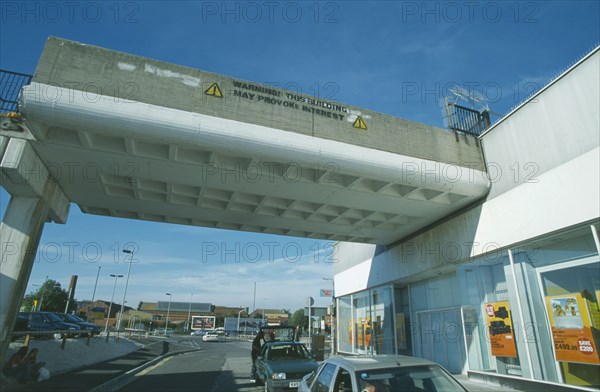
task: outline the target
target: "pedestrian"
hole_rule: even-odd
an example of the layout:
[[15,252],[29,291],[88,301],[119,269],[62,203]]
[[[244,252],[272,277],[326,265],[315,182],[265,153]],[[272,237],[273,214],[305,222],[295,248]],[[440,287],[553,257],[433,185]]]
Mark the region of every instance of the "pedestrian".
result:
[[297,325],[295,331],[295,339],[293,339],[297,342],[300,342],[302,334],[302,329],[300,325]]
[[3,367],[2,370],[2,374],[8,378],[16,379],[20,383],[24,383],[28,380],[29,372],[29,366],[26,360],[27,346],[22,346],[14,353]]
[[33,348],[29,353],[25,359],[29,369],[28,380],[31,381],[37,381],[39,374],[40,370],[45,364],[45,362],[37,362],[37,355],[39,350],[37,348]]
[[262,347],[261,340],[265,341],[264,333],[261,329],[252,341],[251,356],[252,360],[251,381],[256,383],[256,359],[260,354]]

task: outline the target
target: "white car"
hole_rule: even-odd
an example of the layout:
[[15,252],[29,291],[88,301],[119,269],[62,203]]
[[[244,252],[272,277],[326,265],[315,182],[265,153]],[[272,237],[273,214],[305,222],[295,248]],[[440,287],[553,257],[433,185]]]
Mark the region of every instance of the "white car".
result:
[[208,333],[204,335],[202,339],[205,342],[217,342],[221,340],[221,338],[218,334],[214,333]]
[[381,392],[430,391],[442,391],[467,392],[467,390],[444,369],[436,363],[424,359],[405,356],[379,356],[332,357],[321,363],[317,370],[305,376],[300,383],[299,392],[336,392],[340,391],[357,392],[372,391]]

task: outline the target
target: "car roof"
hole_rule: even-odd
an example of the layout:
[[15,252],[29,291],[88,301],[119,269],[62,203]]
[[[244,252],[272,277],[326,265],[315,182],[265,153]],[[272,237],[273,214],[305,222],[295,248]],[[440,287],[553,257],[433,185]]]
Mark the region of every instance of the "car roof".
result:
[[331,357],[327,360],[325,362],[343,366],[354,371],[361,371],[378,369],[400,367],[426,365],[437,365],[436,363],[422,358],[398,355],[378,355],[376,356],[364,355],[358,356],[339,356]]
[[301,342],[289,341],[272,341],[274,342],[268,341],[270,342],[266,342],[264,345],[265,348],[269,348],[275,346],[280,346],[285,345],[287,346],[292,345],[305,346],[305,344]]

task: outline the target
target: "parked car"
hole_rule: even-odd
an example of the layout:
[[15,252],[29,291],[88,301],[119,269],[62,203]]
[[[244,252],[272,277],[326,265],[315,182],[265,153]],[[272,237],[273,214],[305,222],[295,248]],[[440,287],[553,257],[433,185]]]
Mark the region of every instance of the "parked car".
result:
[[25,317],[29,323],[29,330],[33,332],[31,336],[38,337],[49,337],[53,336],[57,338],[63,336],[59,333],[54,333],[54,331],[68,331],[67,336],[71,337],[76,335],[80,328],[78,325],[70,323],[64,322],[54,313],[42,311],[43,312],[20,312],[19,316]]
[[13,329],[13,333],[10,341],[14,341],[24,336],[24,335],[20,334],[20,332],[25,332],[29,330],[29,323],[27,318],[20,315],[18,315]]
[[384,392],[426,391],[430,392],[445,391],[467,392],[467,390],[444,369],[440,365],[424,359],[406,356],[384,355],[380,356],[332,357],[321,363],[316,371],[305,376],[300,383],[299,392],[336,392],[340,391],[355,392],[367,391]]
[[101,330],[99,326],[93,323],[88,322],[77,316],[70,314],[64,313],[60,313],[56,312],[55,314],[63,321],[69,323],[78,325],[81,331],[81,335],[89,335],[93,336],[99,334]]
[[202,338],[204,342],[217,342],[221,341],[222,338],[220,337],[223,336],[213,332],[208,332]]
[[318,365],[317,363],[304,344],[293,340],[293,333],[294,329],[290,327],[265,327],[260,329],[265,333],[267,341],[264,345],[259,356],[256,360],[256,372],[257,382],[265,385],[265,391],[269,392],[298,387],[303,376],[308,373],[315,371]]
[[206,331],[202,330],[198,330],[191,332],[190,335],[193,336],[204,336],[206,333]]

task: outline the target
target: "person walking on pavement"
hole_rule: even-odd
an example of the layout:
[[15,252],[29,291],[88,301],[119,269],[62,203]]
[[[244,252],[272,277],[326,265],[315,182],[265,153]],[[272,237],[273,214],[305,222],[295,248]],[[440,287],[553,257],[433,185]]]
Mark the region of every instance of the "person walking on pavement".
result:
[[251,381],[256,383],[256,359],[260,354],[262,347],[261,340],[265,342],[264,333],[261,329],[252,341],[251,356],[252,360]]

